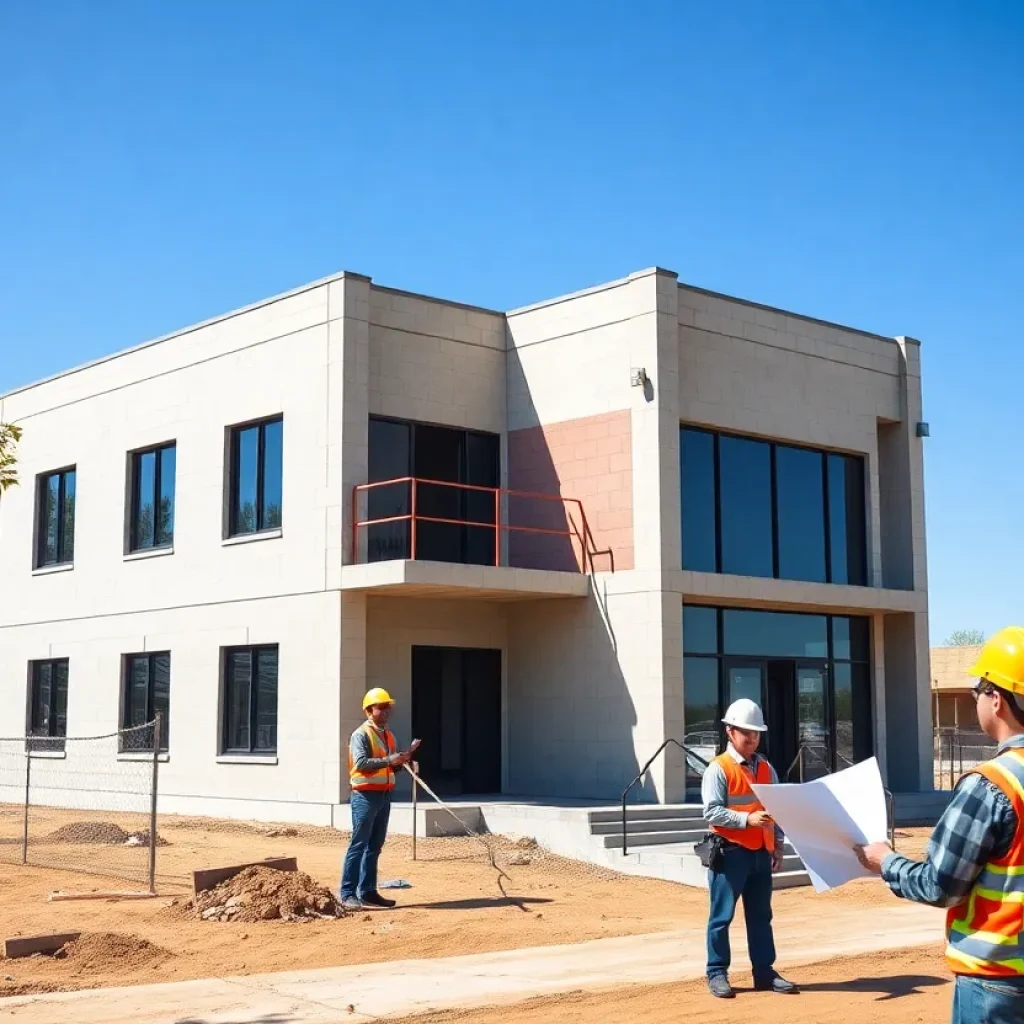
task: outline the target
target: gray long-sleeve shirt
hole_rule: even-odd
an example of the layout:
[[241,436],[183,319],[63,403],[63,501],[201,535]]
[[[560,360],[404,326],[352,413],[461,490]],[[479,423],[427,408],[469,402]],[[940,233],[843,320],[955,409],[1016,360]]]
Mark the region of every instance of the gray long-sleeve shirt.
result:
[[[701,791],[703,807],[703,815],[708,824],[722,828],[742,830],[747,828],[748,813],[728,809],[728,783],[724,768],[714,760],[704,772]],[[759,754],[754,754],[750,762],[746,762],[730,743],[727,747],[726,753],[749,772],[752,781],[761,761],[765,760]],[[781,849],[784,839],[784,832],[776,825],[775,829],[776,849]],[[778,784],[778,778],[774,768],[769,764],[772,784]]]
[[[374,757],[370,739],[365,730],[361,727],[352,733],[350,740],[350,754],[352,762],[356,770],[365,773],[371,773],[389,766],[389,759]],[[376,730],[382,741],[386,743],[383,733],[380,729]]]

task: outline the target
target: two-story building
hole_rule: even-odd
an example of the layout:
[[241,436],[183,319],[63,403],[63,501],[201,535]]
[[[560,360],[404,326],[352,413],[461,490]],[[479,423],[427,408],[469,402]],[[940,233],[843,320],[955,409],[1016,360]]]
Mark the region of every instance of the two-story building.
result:
[[[700,754],[715,751],[723,707],[740,695],[762,701],[770,725],[766,748],[781,772],[800,759],[812,775],[876,753],[892,790],[932,789],[919,346],[700,290],[658,269],[507,313],[397,291],[353,273],[340,274],[2,396],[0,420],[21,424],[20,485],[0,500],[0,735],[89,736],[163,717],[162,809],[332,823],[347,802],[347,742],[367,687],[383,685],[398,699],[393,724],[404,741],[419,735],[423,778],[445,793],[614,800],[666,737],[684,740]],[[697,782],[675,748],[653,766],[643,796],[680,803]]]

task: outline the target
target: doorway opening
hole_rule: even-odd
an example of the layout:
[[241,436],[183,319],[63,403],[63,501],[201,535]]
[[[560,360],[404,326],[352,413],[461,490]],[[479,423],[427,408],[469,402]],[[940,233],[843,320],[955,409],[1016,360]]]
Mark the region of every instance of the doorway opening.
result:
[[424,780],[441,796],[498,794],[501,790],[502,768],[502,741],[501,651],[493,649],[414,646],[412,650],[412,728],[414,737],[423,740],[417,757]]
[[[760,750],[771,761],[781,781],[806,781],[827,774],[831,767],[827,664],[824,660],[798,659],[727,659],[725,669],[725,707],[743,697],[756,701],[763,709],[768,730],[762,741]],[[792,778],[786,778],[792,766]]]

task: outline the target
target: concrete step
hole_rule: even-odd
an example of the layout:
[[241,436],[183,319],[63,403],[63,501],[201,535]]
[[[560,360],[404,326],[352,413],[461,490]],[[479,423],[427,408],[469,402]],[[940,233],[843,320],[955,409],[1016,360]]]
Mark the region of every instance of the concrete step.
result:
[[[671,818],[694,819],[701,819],[703,814],[701,805],[663,805],[650,804],[646,805],[627,805],[627,821],[635,819],[648,820]],[[588,818],[591,823],[621,822],[621,809],[602,809],[588,812]]]
[[[668,831],[687,831],[705,826],[700,818],[662,817],[660,818],[639,818],[627,820],[627,830],[629,835],[647,832]],[[622,834],[622,820],[613,821],[601,822],[592,822],[590,826],[591,834],[595,835]]]
[[[675,844],[695,843],[701,841],[706,829],[692,829],[663,831],[628,833],[628,848],[647,846],[657,846]],[[608,849],[620,848],[622,844],[622,833],[620,832],[594,836],[595,840]]]

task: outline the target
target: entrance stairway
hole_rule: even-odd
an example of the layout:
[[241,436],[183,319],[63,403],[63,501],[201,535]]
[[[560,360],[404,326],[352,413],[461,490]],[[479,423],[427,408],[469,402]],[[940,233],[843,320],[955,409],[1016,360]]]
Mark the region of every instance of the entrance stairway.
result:
[[[622,814],[620,810],[596,809],[588,812],[588,821],[593,844],[602,854],[594,859],[630,873],[660,878],[698,887],[707,887],[707,872],[694,852],[694,847],[707,832],[700,804],[670,805],[632,805],[627,808],[627,855],[623,856]],[[783,869],[774,876],[774,889],[810,885],[810,879],[799,857],[788,842],[785,847]]]

